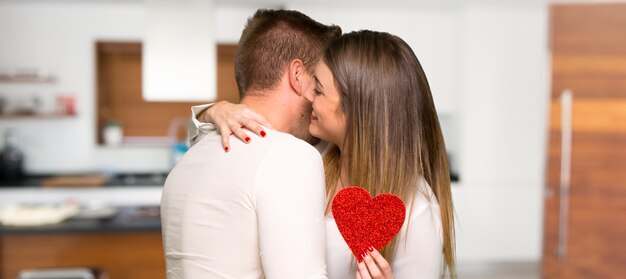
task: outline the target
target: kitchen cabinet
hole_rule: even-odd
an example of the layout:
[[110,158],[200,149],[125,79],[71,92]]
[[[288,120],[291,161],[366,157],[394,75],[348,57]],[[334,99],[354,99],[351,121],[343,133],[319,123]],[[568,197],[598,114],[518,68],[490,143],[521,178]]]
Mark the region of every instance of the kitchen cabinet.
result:
[[162,247],[161,234],[157,231],[147,232],[86,233],[20,234],[3,234],[0,238],[0,252],[2,257],[0,278],[16,278],[20,270],[34,268],[67,267],[96,267],[108,273],[111,278],[123,279],[142,278],[165,278],[165,265]]
[[70,220],[60,224],[40,227],[0,227],[0,278],[15,278],[20,270],[35,268],[72,267],[88,267],[97,268],[107,273],[112,278],[120,279],[129,278],[165,278],[165,266],[160,229],[160,220],[158,216],[158,206],[149,208],[123,208],[117,216],[110,220]]

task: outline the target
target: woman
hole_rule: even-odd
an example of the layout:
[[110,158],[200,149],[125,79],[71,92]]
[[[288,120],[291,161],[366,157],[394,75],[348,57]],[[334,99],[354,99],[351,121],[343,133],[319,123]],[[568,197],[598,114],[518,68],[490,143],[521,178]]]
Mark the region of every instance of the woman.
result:
[[[451,277],[455,276],[453,211],[446,151],[439,123],[428,83],[420,63],[408,44],[398,37],[385,33],[369,31],[360,31],[346,34],[330,44],[315,71],[316,89],[305,96],[312,102],[313,110],[309,130],[311,134],[332,144],[324,154],[324,162],[328,200],[326,212],[327,234],[327,265],[330,278],[344,278],[353,277],[357,265],[356,278],[439,278],[443,265]],[[407,216],[404,225],[398,234],[380,253],[373,251],[365,257],[363,262],[357,263],[339,233],[331,213],[330,206],[336,193],[348,185],[357,185],[369,191],[372,196],[384,193],[392,193],[402,198],[407,206]],[[241,113],[234,118],[241,119]]]

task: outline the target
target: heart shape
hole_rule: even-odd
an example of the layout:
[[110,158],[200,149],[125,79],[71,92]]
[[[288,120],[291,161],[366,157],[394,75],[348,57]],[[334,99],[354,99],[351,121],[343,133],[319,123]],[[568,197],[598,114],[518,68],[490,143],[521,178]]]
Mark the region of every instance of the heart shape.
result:
[[368,247],[372,246],[378,250],[382,249],[396,234],[400,229],[404,222],[406,211],[403,201],[398,197],[392,194],[380,194],[373,198],[366,190],[360,187],[352,186],[343,189],[337,193],[332,203],[332,212],[339,230],[344,239],[359,262],[362,258],[361,255],[367,251]]

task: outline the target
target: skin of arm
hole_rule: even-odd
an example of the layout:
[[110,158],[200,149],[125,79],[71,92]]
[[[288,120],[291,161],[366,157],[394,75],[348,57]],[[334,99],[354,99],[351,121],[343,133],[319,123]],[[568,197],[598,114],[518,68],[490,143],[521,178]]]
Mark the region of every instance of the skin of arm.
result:
[[[255,112],[242,104],[233,104],[225,101],[221,101],[213,104],[196,106],[192,107],[192,113],[190,125],[190,145],[194,144],[205,135],[212,130],[216,130],[221,134],[222,144],[226,152],[229,150],[230,146],[229,142],[231,133],[246,143],[250,143],[250,138],[243,128],[245,128],[262,137],[266,135],[262,126],[272,128],[271,123],[263,116]],[[206,126],[207,130],[202,129],[203,125],[209,123],[214,126]]]

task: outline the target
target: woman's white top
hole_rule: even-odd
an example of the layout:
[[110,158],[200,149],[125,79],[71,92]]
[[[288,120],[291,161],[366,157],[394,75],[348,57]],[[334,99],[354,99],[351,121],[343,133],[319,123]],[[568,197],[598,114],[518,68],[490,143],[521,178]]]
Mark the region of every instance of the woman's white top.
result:
[[[443,237],[439,204],[434,194],[426,181],[422,178],[419,183],[419,189],[414,196],[412,209],[410,204],[406,204],[407,212],[405,222],[399,233],[394,259],[391,263],[393,273],[396,279],[415,278],[439,278],[443,268]],[[356,268],[356,260],[340,233],[332,215],[328,214],[325,218],[327,247],[326,252],[326,259],[328,275],[330,279],[355,278]]]

